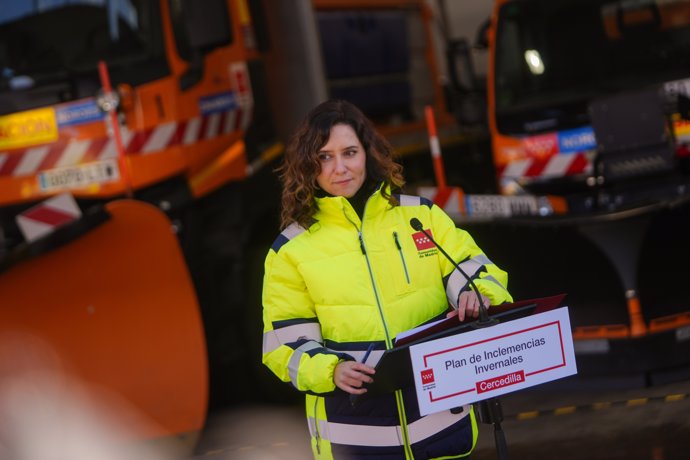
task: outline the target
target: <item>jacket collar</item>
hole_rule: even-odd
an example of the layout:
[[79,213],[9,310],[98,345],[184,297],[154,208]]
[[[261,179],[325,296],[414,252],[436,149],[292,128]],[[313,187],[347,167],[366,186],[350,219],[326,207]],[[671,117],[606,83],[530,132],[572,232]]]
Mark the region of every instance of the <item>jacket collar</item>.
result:
[[[314,216],[315,219],[320,222],[325,220],[342,219],[349,219],[359,223],[359,217],[346,197],[338,196],[316,197],[316,201],[318,209]],[[364,215],[365,218],[381,213],[389,206],[389,201],[382,196],[383,183],[381,183],[368,199],[365,206]]]

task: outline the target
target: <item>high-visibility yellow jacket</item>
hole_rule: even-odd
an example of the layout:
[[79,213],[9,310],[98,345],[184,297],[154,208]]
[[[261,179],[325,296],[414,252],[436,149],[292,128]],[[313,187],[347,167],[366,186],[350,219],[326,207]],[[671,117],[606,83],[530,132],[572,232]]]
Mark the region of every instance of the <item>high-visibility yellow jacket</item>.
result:
[[494,305],[513,300],[506,289],[507,275],[486,257],[468,233],[458,228],[443,210],[423,198],[398,194],[399,206],[391,206],[378,190],[367,200],[362,221],[345,197],[318,198],[317,222],[307,230],[295,224],[286,228],[275,241],[266,258],[263,294],[264,315],[263,362],[281,379],[307,394],[306,409],[315,458],[353,458],[363,456],[386,459],[458,458],[469,454],[476,443],[476,425],[472,409],[468,406],[458,413],[447,411],[421,417],[413,387],[385,395],[367,397],[353,407],[346,393],[336,387],[333,380],[334,369],[341,360],[361,360],[372,341],[376,345],[366,363],[374,367],[385,349],[391,348],[396,335],[426,322],[444,317],[449,305],[456,307],[459,294],[467,287],[467,281],[424,235],[412,229],[409,219],[417,217],[432,236],[460,265],[469,276],[473,276],[478,288]]

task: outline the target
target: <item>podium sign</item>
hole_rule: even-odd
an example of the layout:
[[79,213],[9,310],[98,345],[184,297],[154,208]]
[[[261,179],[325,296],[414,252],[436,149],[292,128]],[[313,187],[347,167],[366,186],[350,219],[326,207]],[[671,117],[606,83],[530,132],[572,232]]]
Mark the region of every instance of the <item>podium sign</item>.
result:
[[568,308],[564,307],[467,332],[410,346],[410,355],[420,412],[425,415],[490,398],[568,376],[577,373]]

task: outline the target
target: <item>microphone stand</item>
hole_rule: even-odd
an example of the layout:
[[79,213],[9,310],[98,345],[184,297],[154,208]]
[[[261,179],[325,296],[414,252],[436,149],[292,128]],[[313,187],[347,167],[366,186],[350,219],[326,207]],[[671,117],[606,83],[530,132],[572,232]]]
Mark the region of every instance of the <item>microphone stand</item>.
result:
[[[492,397],[474,404],[477,406],[479,419],[482,423],[494,425],[494,437],[497,454],[499,459],[504,460],[509,460],[506,437],[501,425],[503,418],[502,404],[498,397]],[[483,301],[480,293],[471,277],[467,275],[459,265],[434,239],[423,227],[420,221],[416,218],[411,218],[410,224],[414,230],[421,231],[439,250],[455,267],[465,278],[477,295],[479,306],[479,318],[471,324],[475,329],[491,327],[500,322],[495,318],[490,318],[486,307]]]
[[[493,425],[494,429],[494,437],[497,454],[499,459],[509,460],[509,458],[505,434],[502,428],[503,414],[501,400],[497,397],[493,397],[480,401],[476,404],[478,411],[479,420],[483,423]],[[481,318],[472,323],[474,327],[478,328],[491,327],[499,322],[493,318],[487,322],[483,322]],[[480,302],[480,311],[483,308]]]

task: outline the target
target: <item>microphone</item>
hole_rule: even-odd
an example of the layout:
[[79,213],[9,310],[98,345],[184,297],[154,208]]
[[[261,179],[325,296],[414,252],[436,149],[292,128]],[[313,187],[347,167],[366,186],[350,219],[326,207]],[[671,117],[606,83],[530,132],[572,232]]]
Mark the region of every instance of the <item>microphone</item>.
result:
[[483,327],[492,325],[498,322],[495,318],[489,318],[487,309],[483,302],[481,294],[471,277],[466,274],[466,273],[452,257],[440,246],[428,232],[424,230],[422,223],[417,218],[413,217],[409,222],[412,228],[417,231],[421,231],[439,250],[455,267],[465,278],[469,283],[472,289],[476,292],[479,303],[479,319],[477,323],[478,326]]

